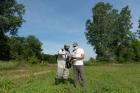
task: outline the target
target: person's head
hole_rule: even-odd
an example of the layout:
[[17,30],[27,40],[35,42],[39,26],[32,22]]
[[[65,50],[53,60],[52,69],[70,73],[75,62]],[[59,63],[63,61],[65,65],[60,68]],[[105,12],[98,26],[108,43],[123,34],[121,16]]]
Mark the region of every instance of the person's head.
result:
[[73,43],[73,47],[74,49],[78,49],[79,46],[78,43],[74,42],[76,43]]
[[64,43],[64,48],[65,50],[69,50],[70,46],[71,45],[65,44]]

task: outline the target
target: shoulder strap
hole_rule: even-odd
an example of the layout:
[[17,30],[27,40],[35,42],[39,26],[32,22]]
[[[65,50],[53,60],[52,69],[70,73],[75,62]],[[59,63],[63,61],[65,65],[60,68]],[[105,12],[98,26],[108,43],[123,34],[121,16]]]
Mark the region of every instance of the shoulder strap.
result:
[[77,50],[75,49],[71,52],[75,52]]
[[65,51],[63,50],[65,49],[61,48],[62,51]]

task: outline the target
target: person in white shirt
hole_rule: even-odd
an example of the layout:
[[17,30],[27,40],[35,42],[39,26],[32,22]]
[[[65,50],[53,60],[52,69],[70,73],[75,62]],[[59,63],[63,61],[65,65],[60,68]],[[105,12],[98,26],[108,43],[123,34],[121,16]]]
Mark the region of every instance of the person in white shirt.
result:
[[57,74],[55,80],[55,84],[57,84],[62,80],[65,82],[67,82],[69,75],[69,69],[66,65],[66,60],[69,56],[67,55],[70,53],[69,49],[71,47],[67,44],[65,44],[64,47],[65,48],[63,48],[58,51],[57,64]]
[[74,49],[72,55],[73,63],[74,77],[74,81],[75,87],[79,86],[81,84],[83,87],[85,84],[85,82],[83,74],[83,68],[84,62],[83,64],[84,56],[84,50],[83,49],[79,47],[78,43],[73,43],[73,47]]

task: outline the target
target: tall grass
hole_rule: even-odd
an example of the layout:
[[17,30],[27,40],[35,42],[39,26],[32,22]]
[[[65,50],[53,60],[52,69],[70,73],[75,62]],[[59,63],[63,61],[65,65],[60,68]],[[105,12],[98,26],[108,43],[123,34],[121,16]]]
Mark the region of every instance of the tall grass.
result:
[[[140,64],[105,64],[103,65],[99,65],[85,66],[84,69],[84,74],[86,81],[86,86],[84,87],[75,88],[73,85],[73,70],[71,67],[70,72],[70,76],[71,80],[66,84],[61,83],[57,85],[54,84],[54,78],[56,74],[56,65],[47,66],[45,65],[33,66],[29,69],[26,69],[26,68],[21,71],[12,71],[10,70],[5,73],[9,73],[4,75],[5,71],[0,71],[0,73],[2,77],[0,77],[0,93],[140,93]],[[18,78],[15,76],[21,76],[24,74],[28,74],[27,77],[22,77]],[[35,74],[33,73],[41,72],[43,71],[48,71],[45,73],[39,74]]]

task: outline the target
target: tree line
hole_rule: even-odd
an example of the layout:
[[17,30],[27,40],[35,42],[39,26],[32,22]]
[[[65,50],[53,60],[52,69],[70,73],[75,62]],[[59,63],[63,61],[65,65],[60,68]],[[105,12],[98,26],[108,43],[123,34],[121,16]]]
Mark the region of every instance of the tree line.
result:
[[86,24],[86,28],[87,30],[85,33],[85,35],[89,44],[92,45],[97,54],[97,60],[102,61],[110,61],[125,62],[129,62],[133,61],[136,62],[140,62],[140,20],[138,21],[139,27],[138,25],[138,30],[134,32],[134,30],[132,33],[132,24],[131,20],[132,16],[131,15],[131,11],[128,6],[123,7],[120,11],[114,8],[113,5],[109,4],[110,3],[98,2],[92,9],[92,18],[87,20]]
[[39,39],[32,35],[30,35],[26,37],[22,37],[18,35],[18,30],[22,25],[25,21],[23,18],[23,16],[25,13],[25,7],[24,5],[19,3],[15,0],[0,0],[0,60],[23,60],[32,64],[37,63],[43,61],[51,62],[52,61],[53,63],[56,62],[56,59],[54,55],[50,55],[42,53],[42,44],[39,40]]
[[24,21],[23,16],[25,12],[25,8],[23,4],[19,4],[14,0],[0,0],[0,59],[3,60],[9,60],[11,58],[10,55],[11,48],[9,43],[9,39],[10,41],[9,35],[16,36],[17,36],[18,27],[19,29]]
[[[89,44],[92,45],[97,54],[97,60],[102,61],[111,61],[124,62],[131,61],[140,62],[140,20],[138,21],[139,27],[138,25],[138,30],[134,32],[132,32],[132,25],[133,27],[131,20],[132,16],[131,15],[131,11],[128,6],[126,6],[120,10],[120,11],[114,8],[111,4],[102,2],[98,2],[92,9],[92,18],[86,21],[86,26],[87,32],[86,30],[85,35]],[[42,47],[41,49],[42,44],[39,40],[39,39],[32,35],[31,35],[27,37],[22,37],[18,35],[18,30],[22,25],[25,21],[22,16],[25,14],[25,7],[24,5],[19,3],[15,0],[0,0],[0,60],[25,60],[31,63],[41,62],[41,60],[46,60],[44,61],[52,62],[50,61],[56,62],[56,55],[52,55],[44,54],[42,52]]]

